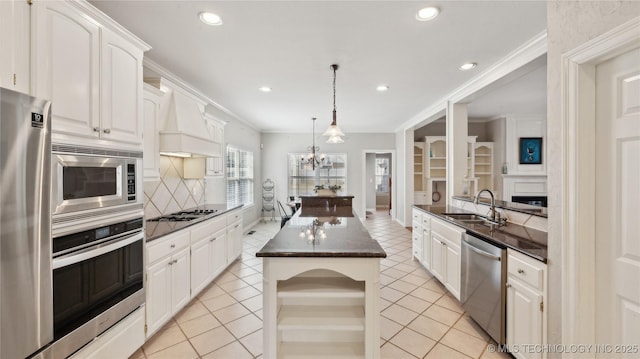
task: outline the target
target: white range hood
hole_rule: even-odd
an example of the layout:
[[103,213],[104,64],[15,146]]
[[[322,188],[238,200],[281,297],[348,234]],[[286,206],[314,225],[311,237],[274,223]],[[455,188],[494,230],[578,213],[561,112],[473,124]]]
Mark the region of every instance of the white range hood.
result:
[[213,140],[213,136],[208,127],[203,115],[206,103],[198,100],[185,92],[165,79],[161,79],[160,87],[165,93],[162,100],[161,109],[161,121],[159,135],[160,154],[184,157],[223,157],[223,144]]

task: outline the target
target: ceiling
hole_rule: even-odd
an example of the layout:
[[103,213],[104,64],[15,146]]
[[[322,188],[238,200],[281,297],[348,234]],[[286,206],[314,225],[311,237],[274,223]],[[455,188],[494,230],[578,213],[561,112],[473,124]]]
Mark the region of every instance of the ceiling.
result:
[[[334,1],[160,1],[95,0],[93,4],[153,47],[146,56],[190,84],[240,118],[263,132],[310,132],[310,117],[318,117],[318,127],[323,128],[330,123],[332,107],[332,63],[338,63],[336,102],[339,126],[347,133],[390,132],[524,43],[546,29],[546,2],[534,1]],[[437,5],[442,13],[429,23],[417,21],[414,14],[425,5]],[[200,11],[210,11],[222,16],[224,25],[208,26],[198,20]],[[478,67],[462,72],[457,68],[466,61],[478,62]],[[516,93],[509,91],[500,97],[507,104]],[[379,93],[375,88],[381,84],[389,85],[389,91]],[[268,93],[257,91],[263,85],[274,89]]]

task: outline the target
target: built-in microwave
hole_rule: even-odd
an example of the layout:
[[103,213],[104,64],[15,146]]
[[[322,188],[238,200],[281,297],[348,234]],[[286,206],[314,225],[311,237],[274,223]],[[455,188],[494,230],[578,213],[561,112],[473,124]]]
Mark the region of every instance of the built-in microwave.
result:
[[80,147],[52,144],[52,193],[51,202],[53,216],[74,212],[83,211],[103,210],[109,207],[143,203],[142,186],[142,152]]

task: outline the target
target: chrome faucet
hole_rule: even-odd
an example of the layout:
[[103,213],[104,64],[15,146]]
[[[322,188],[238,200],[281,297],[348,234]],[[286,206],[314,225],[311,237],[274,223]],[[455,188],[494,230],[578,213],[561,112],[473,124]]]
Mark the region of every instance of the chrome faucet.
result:
[[473,203],[477,205],[479,201],[480,195],[483,192],[488,192],[491,198],[490,215],[491,220],[499,224],[505,224],[503,223],[507,221],[503,219],[502,219],[500,214],[495,208],[495,197],[492,191],[488,189],[483,189],[478,192],[474,198],[474,199]]

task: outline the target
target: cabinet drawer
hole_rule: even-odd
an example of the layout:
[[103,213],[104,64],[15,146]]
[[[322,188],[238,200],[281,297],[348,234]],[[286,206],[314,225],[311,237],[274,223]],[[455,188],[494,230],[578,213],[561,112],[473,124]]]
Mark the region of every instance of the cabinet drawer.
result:
[[[530,285],[536,289],[543,291],[543,283],[544,269],[541,262],[539,265],[537,263],[529,262],[530,260],[522,257],[523,255],[509,251],[508,255],[507,266],[508,276],[519,280]],[[532,258],[531,261],[535,261]]]
[[422,212],[416,209],[413,209],[413,221],[416,222],[421,222],[422,220]]
[[231,225],[231,224],[240,220],[241,220],[242,216],[242,214],[241,210],[235,210],[235,211],[228,213],[226,219],[227,217],[227,226]]
[[186,230],[183,230],[177,233],[168,235],[161,239],[157,239],[147,246],[147,263],[153,263],[160,259],[168,256],[185,247],[189,246],[190,240],[190,231]]
[[412,226],[412,233],[416,233],[420,234],[422,230],[421,223],[422,222],[417,221],[413,221]]
[[442,237],[447,239],[454,244],[459,247],[461,243],[462,234],[466,231],[460,227],[443,222],[434,218],[431,221],[431,229],[432,233],[437,233]]
[[428,214],[423,214],[421,224],[423,229],[430,229],[431,227],[431,216],[427,215]]
[[206,221],[193,227],[191,230],[191,243],[194,243],[219,231],[226,227],[226,221],[223,215]]

